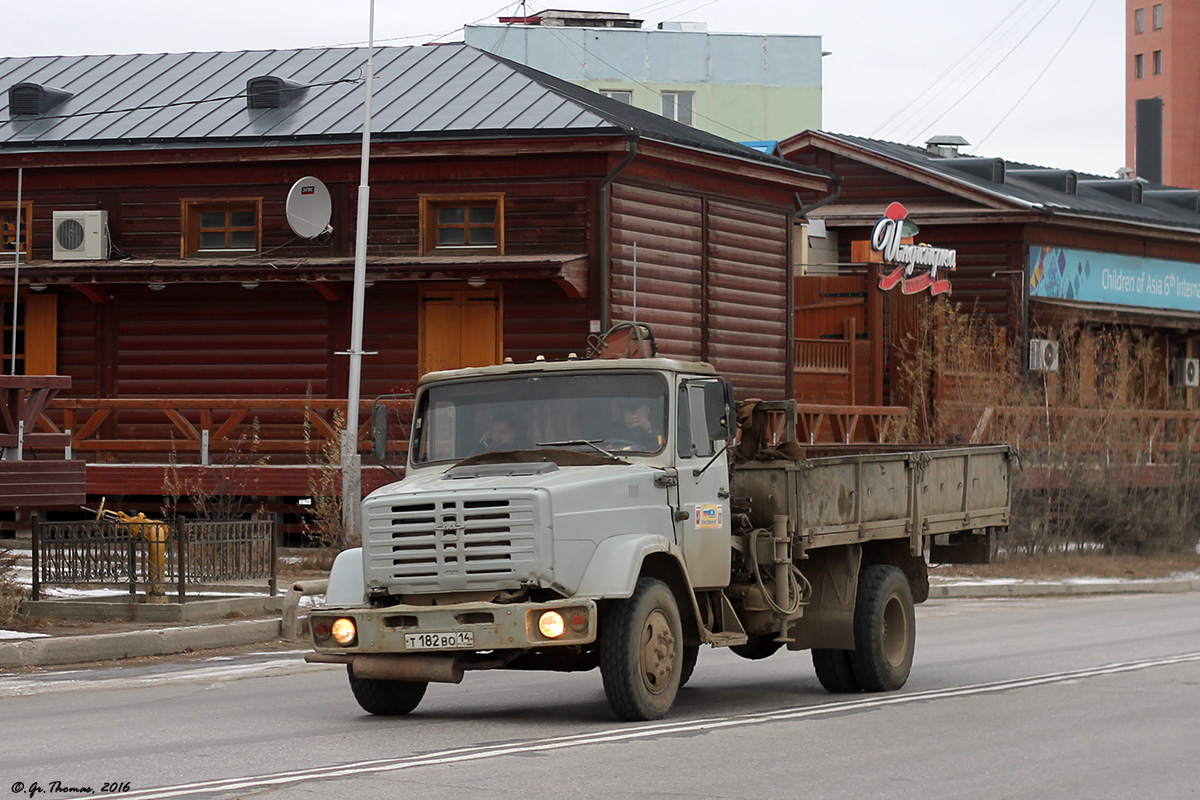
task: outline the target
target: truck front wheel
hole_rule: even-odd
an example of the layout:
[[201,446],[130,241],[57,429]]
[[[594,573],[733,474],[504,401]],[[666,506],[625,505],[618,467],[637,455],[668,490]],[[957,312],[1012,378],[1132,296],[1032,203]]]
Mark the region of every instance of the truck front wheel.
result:
[[910,587],[902,570],[892,565],[871,565],[861,571],[854,615],[855,650],[851,651],[850,658],[854,676],[862,689],[871,692],[896,690],[905,685],[911,669],[915,645],[915,611]]
[[652,578],[643,578],[638,581],[633,595],[626,600],[616,601],[605,622],[600,641],[600,665],[605,693],[611,707],[620,719],[632,721],[659,719],[667,715],[676,697],[682,679],[684,650],[680,614],[673,594],[664,582]]
[[374,715],[393,716],[406,715],[417,707],[425,694],[428,684],[424,682],[359,678],[355,676],[352,665],[347,664],[347,669],[350,685],[355,698],[362,709]]

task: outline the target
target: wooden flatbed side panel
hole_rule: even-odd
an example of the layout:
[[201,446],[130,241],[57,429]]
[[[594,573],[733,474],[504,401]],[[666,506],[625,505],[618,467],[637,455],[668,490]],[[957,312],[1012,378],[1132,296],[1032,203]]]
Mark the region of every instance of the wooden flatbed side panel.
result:
[[750,498],[752,525],[769,528],[776,514],[786,514],[792,521],[793,531],[804,548],[832,546],[881,539],[913,537],[1007,525],[1010,506],[1010,451],[1007,446],[845,456],[801,461],[751,462],[735,466],[735,494]]

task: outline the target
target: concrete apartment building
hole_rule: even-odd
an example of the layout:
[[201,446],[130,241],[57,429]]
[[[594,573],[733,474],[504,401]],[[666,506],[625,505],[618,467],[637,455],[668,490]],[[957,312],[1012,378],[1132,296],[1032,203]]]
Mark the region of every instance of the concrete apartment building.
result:
[[656,28],[642,29],[643,22],[624,13],[548,10],[526,17],[501,17],[498,24],[464,26],[465,43],[605,95],[738,142],[779,140],[805,129],[821,128],[822,90],[821,38],[817,36],[708,33],[703,22],[663,22]]
[[1135,170],[1137,176],[1151,182],[1200,189],[1200,74],[1200,50],[1194,42],[1200,30],[1200,0],[1126,0],[1126,163]]

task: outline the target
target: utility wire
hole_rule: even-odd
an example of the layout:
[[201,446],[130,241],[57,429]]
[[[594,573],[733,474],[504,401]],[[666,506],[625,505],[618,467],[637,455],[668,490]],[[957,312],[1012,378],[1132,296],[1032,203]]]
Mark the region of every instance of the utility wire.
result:
[[870,132],[869,136],[874,137],[883,130],[894,120],[906,113],[912,112],[914,105],[966,59],[977,51],[1011,19],[1023,6],[1032,0],[1020,0],[1008,13],[980,39],[964,52],[910,99],[901,105]]
[[[237,94],[191,100],[182,100],[159,104],[109,109],[94,111],[77,111],[67,114],[38,116],[38,120],[55,119],[75,119],[87,116],[95,117],[110,114],[119,114],[137,111],[153,111],[185,106],[193,106],[208,103],[215,103],[248,98],[248,92],[241,92]],[[345,78],[308,85],[303,88],[314,88],[323,87],[346,83],[362,83],[363,77]],[[0,125],[9,124],[13,120],[0,120]]]
[[1012,55],[1062,2],[1062,0],[1055,0],[1051,6],[1033,26],[1029,28],[1026,32],[985,75],[974,84],[940,115],[927,125],[916,131],[917,136],[909,136],[904,139],[910,142],[932,128],[952,111],[960,103],[972,93],[1004,64]]
[[1060,55],[1096,5],[1097,0],[1092,0],[1076,24],[1045,66],[1034,79],[1024,92],[1000,119],[984,136],[975,146],[979,148],[1000,127],[1037,85]]

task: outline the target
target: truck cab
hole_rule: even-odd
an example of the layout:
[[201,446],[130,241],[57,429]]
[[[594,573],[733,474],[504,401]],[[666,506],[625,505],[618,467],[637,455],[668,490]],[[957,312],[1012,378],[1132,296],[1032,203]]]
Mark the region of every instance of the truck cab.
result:
[[[418,385],[405,479],[376,490],[362,501],[362,547],[340,554],[331,573],[326,610],[309,617],[316,661],[346,663],[360,704],[374,713],[399,713],[428,680],[458,682],[465,670],[500,667],[589,669],[601,664],[600,631],[613,601],[628,601],[650,584],[660,608],[637,636],[654,636],[659,653],[651,675],[624,676],[637,684],[633,706],[620,715],[646,719],[664,713],[681,680],[685,648],[693,661],[699,640],[694,592],[719,590],[731,580],[730,475],[724,447],[736,427],[731,387],[708,365],[661,358],[539,362],[430,373]],[[383,692],[408,686],[407,701],[381,700]]]

